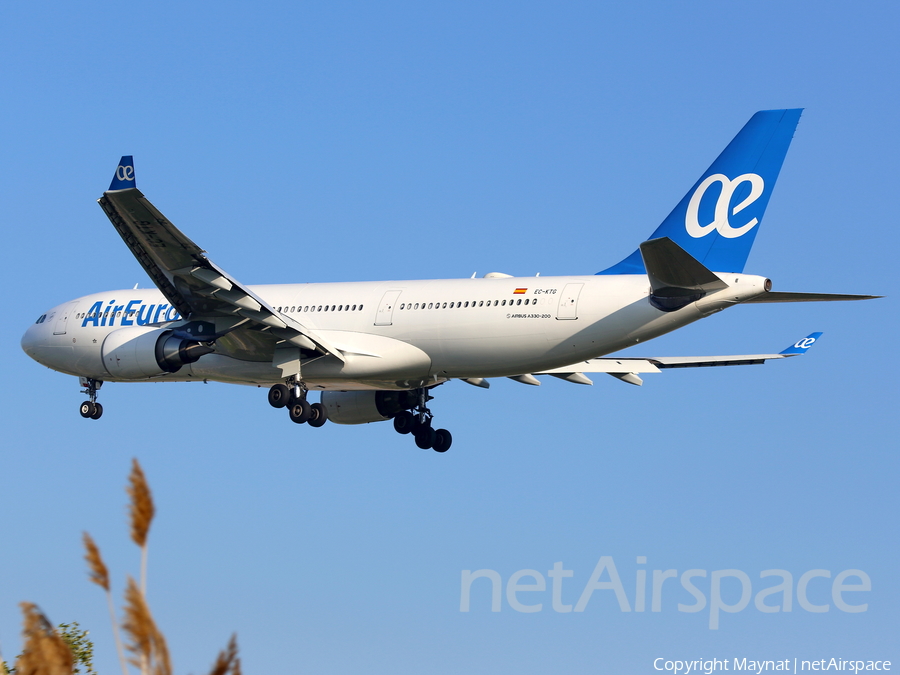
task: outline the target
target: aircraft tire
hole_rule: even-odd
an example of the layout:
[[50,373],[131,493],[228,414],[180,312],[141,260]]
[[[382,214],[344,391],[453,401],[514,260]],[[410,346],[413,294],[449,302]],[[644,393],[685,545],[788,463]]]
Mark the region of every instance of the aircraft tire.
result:
[[94,414],[95,410],[95,405],[90,401],[84,401],[81,405],[79,410],[80,414],[84,418],[90,418]]
[[271,406],[275,408],[283,408],[288,404],[291,397],[289,388],[283,384],[276,384],[271,387],[268,393],[268,401]]
[[300,399],[292,403],[292,404],[289,408],[289,414],[291,421],[300,424],[306,423],[309,420],[311,412],[311,406],[305,399]]
[[416,422],[415,418],[410,411],[402,411],[395,416],[393,420],[393,424],[395,431],[401,434],[408,434],[413,431],[413,428]]
[[435,439],[432,447],[436,452],[443,453],[450,449],[452,442],[452,435],[447,429],[438,429],[435,433]]
[[415,434],[415,442],[417,446],[422,449],[429,449],[433,447],[436,439],[436,432],[431,426],[423,426]]
[[94,412],[90,416],[91,419],[97,420],[102,416],[103,412],[103,406],[99,403],[94,403]]
[[315,403],[310,405],[310,416],[308,422],[309,426],[317,428],[323,426],[327,421],[327,412],[325,406],[321,403]]

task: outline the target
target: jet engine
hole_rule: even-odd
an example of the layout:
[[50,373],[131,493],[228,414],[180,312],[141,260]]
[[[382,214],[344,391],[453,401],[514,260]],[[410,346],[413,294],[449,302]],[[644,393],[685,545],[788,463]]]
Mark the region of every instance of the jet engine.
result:
[[417,403],[417,395],[411,391],[322,391],[321,396],[321,403],[327,408],[327,416],[330,421],[339,424],[351,425],[382,421],[393,418],[396,414],[414,407]]
[[142,379],[177,372],[182,366],[195,362],[204,355],[215,351],[211,344],[185,339],[177,336],[169,329],[135,326],[111,331],[104,341],[101,352],[104,368],[113,377],[123,379]]

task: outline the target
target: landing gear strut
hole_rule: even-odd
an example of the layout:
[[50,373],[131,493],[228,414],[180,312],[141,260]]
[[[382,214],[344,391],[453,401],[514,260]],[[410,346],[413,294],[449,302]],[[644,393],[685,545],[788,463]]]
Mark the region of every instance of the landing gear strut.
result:
[[320,403],[310,404],[307,400],[308,391],[304,383],[293,378],[286,383],[280,383],[272,386],[268,393],[268,400],[271,406],[277,408],[283,408],[287,407],[290,419],[295,423],[300,424],[307,423],[311,426],[317,428],[323,426],[327,420],[326,408]]
[[103,384],[103,381],[90,378],[80,377],[80,385],[85,388],[80,392],[89,396],[89,400],[84,402],[80,406],[79,411],[82,417],[97,420],[102,416],[103,408],[101,404],[96,401],[97,397],[97,392]]
[[420,388],[416,390],[418,401],[413,409],[398,413],[394,418],[394,429],[401,434],[412,434],[418,447],[422,449],[431,448],[440,453],[446,452],[452,444],[452,435],[447,429],[436,429],[432,428],[433,414],[427,406],[427,402],[433,399],[426,388]]

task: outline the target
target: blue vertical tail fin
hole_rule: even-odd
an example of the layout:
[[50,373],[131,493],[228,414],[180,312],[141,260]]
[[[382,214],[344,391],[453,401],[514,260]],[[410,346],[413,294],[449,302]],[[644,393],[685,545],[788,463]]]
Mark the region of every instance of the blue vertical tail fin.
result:
[[[710,270],[721,272],[742,272],[803,109],[758,111],[747,123],[652,235],[648,239],[668,237]],[[622,261],[598,274],[644,274],[646,270],[639,249]]]

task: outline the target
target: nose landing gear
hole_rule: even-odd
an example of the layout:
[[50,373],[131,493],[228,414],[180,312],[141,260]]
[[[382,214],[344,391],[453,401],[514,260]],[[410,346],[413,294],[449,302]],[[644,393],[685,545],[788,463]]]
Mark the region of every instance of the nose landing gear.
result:
[[82,403],[79,409],[80,415],[84,418],[88,418],[96,420],[102,416],[103,408],[101,404],[96,401],[97,397],[97,392],[103,384],[103,381],[90,378],[81,377],[79,379],[81,386],[85,388],[81,393],[89,395],[89,400]]
[[447,429],[436,429],[432,428],[433,414],[427,406],[427,402],[433,398],[426,389],[421,388],[416,391],[418,398],[418,402],[415,408],[398,413],[393,419],[394,429],[401,434],[413,434],[416,446],[422,449],[432,449],[440,453],[446,452],[452,444],[452,435]]

